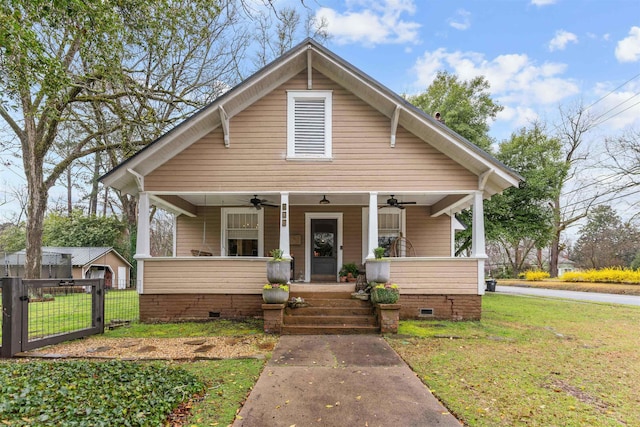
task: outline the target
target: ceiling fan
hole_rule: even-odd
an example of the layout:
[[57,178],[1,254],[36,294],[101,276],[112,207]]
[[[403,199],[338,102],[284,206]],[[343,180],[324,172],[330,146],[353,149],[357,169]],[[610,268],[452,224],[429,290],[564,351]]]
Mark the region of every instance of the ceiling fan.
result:
[[407,204],[415,205],[416,203],[415,201],[405,202],[401,202],[397,200],[394,196],[393,194],[388,200],[387,198],[386,204],[391,207],[395,207],[400,209],[404,209],[406,208],[402,205],[409,205]]
[[259,199],[257,195],[253,195],[255,196],[251,200],[250,198],[250,203],[258,210],[262,209],[263,206],[272,207],[278,207],[277,205],[269,203],[267,199]]

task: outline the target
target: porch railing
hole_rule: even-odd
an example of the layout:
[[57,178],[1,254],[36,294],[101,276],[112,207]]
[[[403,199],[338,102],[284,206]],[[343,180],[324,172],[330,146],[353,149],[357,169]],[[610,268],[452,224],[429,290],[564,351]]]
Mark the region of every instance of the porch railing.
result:
[[[144,265],[144,294],[260,294],[266,279],[266,261],[270,258],[242,257],[169,257],[146,259]],[[478,294],[478,259],[470,258],[454,258],[413,257],[409,258],[391,258],[391,280],[400,286],[402,294]]]

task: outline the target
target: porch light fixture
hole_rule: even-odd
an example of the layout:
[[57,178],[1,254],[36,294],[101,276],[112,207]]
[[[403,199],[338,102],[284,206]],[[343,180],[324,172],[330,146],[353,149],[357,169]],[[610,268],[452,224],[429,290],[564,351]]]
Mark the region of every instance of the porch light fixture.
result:
[[323,195],[323,197],[319,202],[319,204],[326,205],[326,204],[330,204],[330,202],[326,197],[326,195]]

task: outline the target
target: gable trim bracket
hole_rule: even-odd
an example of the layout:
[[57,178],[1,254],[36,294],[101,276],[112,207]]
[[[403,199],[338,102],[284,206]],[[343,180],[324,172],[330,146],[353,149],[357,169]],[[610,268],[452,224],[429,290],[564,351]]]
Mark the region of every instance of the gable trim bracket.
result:
[[491,168],[481,174],[478,179],[478,184],[479,190],[484,192],[486,185],[487,182],[489,178],[496,171],[492,168]]
[[229,118],[227,114],[222,105],[219,106],[219,111],[222,128],[223,132],[223,136],[225,148],[229,148],[230,144],[229,123]]
[[137,186],[139,192],[144,192],[144,176],[143,176],[134,170],[128,167],[127,171],[134,176],[135,180],[136,180]]
[[396,142],[396,136],[399,119],[400,111],[401,113],[402,108],[400,105],[396,105],[396,107],[392,116],[391,120],[391,124],[390,147],[394,149]]

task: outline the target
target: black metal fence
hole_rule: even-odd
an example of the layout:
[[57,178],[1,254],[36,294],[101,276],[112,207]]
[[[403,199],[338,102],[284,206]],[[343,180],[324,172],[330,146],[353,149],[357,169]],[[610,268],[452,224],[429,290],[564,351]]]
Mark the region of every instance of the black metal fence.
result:
[[2,281],[2,325],[2,347],[0,351],[3,357],[10,357],[19,352],[103,332],[105,325],[109,326],[137,320],[139,316],[137,291],[133,288],[118,290],[105,290],[103,279],[53,280],[49,279],[39,280],[25,280],[14,277],[4,277]]

